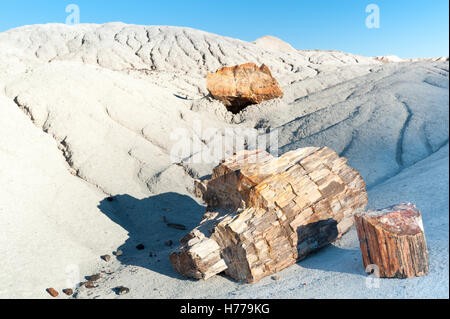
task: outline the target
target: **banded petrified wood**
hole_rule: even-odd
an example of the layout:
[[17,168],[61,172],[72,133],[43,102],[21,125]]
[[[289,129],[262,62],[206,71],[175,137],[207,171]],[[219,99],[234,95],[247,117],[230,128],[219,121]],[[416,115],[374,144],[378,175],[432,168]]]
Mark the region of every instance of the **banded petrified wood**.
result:
[[407,278],[425,275],[428,271],[428,254],[421,215],[414,205],[409,203],[402,203],[381,210],[355,214],[356,225],[361,249],[364,266],[367,270],[367,265],[376,265],[379,271],[379,276],[384,277]]
[[283,97],[283,92],[277,81],[272,75],[270,70],[267,66],[263,64],[259,67],[252,62],[230,67],[224,67],[213,73],[207,73],[207,89],[214,98],[219,100],[226,106],[228,110],[234,113],[238,113],[248,105],[261,103],[263,101]]
[[264,151],[242,151],[229,158],[213,169],[211,180],[196,181],[196,192],[207,204],[207,211],[200,225],[182,239],[180,248],[173,252],[170,257],[175,269],[185,276],[206,279],[213,275],[223,271],[236,280],[254,283],[263,277],[277,272],[291,265],[308,254],[330,243],[347,231],[353,223],[352,213],[363,210],[367,202],[367,195],[364,182],[357,171],[347,166],[345,158],[341,158],[329,148],[308,147],[288,152],[275,159]]

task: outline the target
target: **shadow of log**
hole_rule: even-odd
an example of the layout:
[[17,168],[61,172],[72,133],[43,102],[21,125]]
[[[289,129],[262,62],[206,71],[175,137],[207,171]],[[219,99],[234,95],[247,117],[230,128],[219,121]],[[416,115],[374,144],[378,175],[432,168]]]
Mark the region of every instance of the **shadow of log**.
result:
[[326,246],[338,238],[338,231],[337,224],[336,220],[330,218],[322,221],[314,222],[301,226],[297,228],[298,240],[297,246],[298,254],[298,260],[302,260],[309,254],[321,248]]
[[[176,193],[169,192],[142,199],[138,199],[126,194],[106,198],[99,203],[98,208],[114,222],[118,224],[128,231],[129,238],[117,249],[123,252],[116,259],[125,265],[132,265],[146,268],[164,275],[181,279],[188,279],[178,274],[173,268],[168,257],[173,248],[168,242],[178,245],[179,240],[191,229],[198,225],[206,209],[189,196]],[[186,230],[169,227],[169,224],[185,225]],[[136,249],[141,243],[144,249]]]

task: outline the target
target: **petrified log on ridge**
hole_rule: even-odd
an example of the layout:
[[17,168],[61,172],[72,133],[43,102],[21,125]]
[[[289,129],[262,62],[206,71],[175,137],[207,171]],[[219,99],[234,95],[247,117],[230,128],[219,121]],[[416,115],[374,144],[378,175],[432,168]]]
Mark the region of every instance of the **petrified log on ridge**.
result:
[[261,103],[262,101],[282,97],[283,93],[276,80],[272,75],[268,67],[263,64],[259,67],[253,63],[245,63],[247,64],[238,65],[231,67],[224,67],[213,73],[207,73],[207,88],[213,97],[224,103],[228,110],[234,113],[238,113],[248,105]]
[[255,282],[264,277],[277,272],[291,265],[308,254],[330,243],[348,230],[353,222],[353,213],[364,209],[367,202],[367,195],[364,182],[357,171],[346,165],[346,160],[327,147],[320,148],[308,147],[289,152],[275,159],[264,151],[241,151],[214,168],[210,181],[196,181],[196,192],[208,203],[207,211],[200,225],[182,239],[180,247],[169,256],[176,270],[186,276],[206,279],[213,275],[223,271],[236,280],[248,282]]
[[355,214],[355,219],[362,255],[364,266],[367,270],[367,265],[377,265],[380,277],[410,278],[416,276],[424,276],[428,271],[428,254],[421,215],[414,205],[409,203],[402,203],[381,210]]

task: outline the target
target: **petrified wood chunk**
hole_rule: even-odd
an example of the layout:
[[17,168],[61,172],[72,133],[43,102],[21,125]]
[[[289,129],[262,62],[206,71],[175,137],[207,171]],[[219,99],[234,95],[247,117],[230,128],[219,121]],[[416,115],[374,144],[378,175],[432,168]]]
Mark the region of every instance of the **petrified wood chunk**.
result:
[[282,97],[283,93],[275,78],[273,78],[268,67],[263,64],[259,67],[253,63],[248,63],[231,67],[226,67],[219,69],[216,73],[207,73],[207,88],[213,97],[224,103],[228,110],[234,113],[238,113],[248,105],[261,103],[262,101]]
[[362,255],[364,266],[367,270],[367,265],[377,265],[380,277],[410,278],[411,277],[425,275],[428,271],[428,254],[421,215],[414,205],[409,203],[402,203],[381,210],[355,214],[355,219]]
[[207,211],[200,225],[182,239],[180,248],[173,252],[170,257],[175,269],[185,276],[205,279],[222,271],[238,281],[253,282],[284,269],[310,253],[330,243],[347,231],[353,223],[352,213],[363,210],[367,202],[367,195],[364,182],[357,171],[346,165],[346,160],[327,147],[320,148],[308,147],[285,153],[276,159],[264,151],[242,151],[229,158],[213,169],[211,180],[196,181],[196,192],[207,204]]

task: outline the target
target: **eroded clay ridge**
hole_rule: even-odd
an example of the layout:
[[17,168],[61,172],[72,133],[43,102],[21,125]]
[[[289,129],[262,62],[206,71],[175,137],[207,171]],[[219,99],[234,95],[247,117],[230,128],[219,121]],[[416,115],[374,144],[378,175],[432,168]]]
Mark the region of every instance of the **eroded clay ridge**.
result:
[[275,159],[264,151],[242,151],[225,160],[214,169],[210,180],[196,182],[196,191],[207,203],[207,212],[199,226],[182,238],[180,247],[170,255],[174,268],[185,276],[201,279],[206,279],[223,271],[236,280],[247,282],[253,282],[284,269],[310,253],[330,243],[344,234],[353,223],[352,213],[362,211],[367,203],[367,195],[364,182],[358,172],[347,165],[346,160],[327,147],[307,147],[288,152]]

